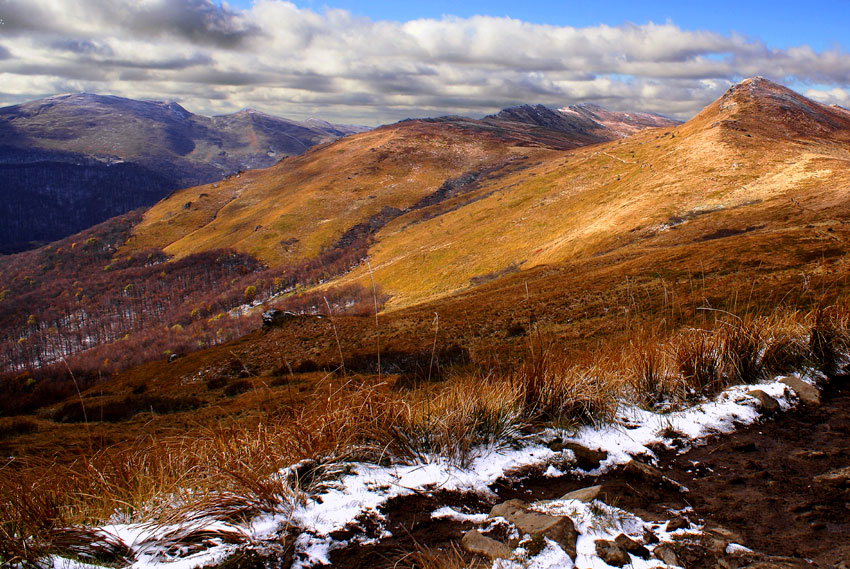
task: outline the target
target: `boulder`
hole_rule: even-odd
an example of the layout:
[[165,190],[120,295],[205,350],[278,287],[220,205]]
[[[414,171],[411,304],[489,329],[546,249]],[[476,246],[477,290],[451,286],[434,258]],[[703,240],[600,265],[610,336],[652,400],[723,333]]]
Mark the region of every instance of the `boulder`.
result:
[[653,552],[653,556],[655,557],[667,565],[674,566],[682,566],[675,551],[674,547],[668,544],[661,544],[656,547]]
[[622,533],[615,538],[614,543],[628,553],[647,560],[650,556],[649,550],[644,546],[628,536]]
[[596,554],[608,565],[616,567],[621,567],[631,563],[631,559],[629,555],[624,549],[613,542],[604,540],[595,540]]
[[679,517],[668,521],[666,525],[666,531],[671,532],[681,529],[689,528],[690,524],[686,519]]
[[577,443],[565,443],[565,448],[571,450],[575,456],[576,465],[583,470],[588,471],[593,470],[599,467],[601,462],[608,458],[607,452],[598,450],[590,449]]
[[494,506],[490,513],[490,517],[502,517],[512,524],[523,534],[546,537],[556,542],[571,558],[575,558],[578,533],[571,519],[565,516],[553,516],[529,510],[527,504],[519,500],[510,500],[504,503]]
[[285,321],[294,317],[297,316],[293,313],[274,308],[264,311],[262,314],[262,325],[264,329],[282,326]]
[[628,478],[636,480],[642,480],[658,486],[684,491],[687,491],[681,484],[667,477],[657,468],[634,459],[631,459],[625,466],[622,473]]
[[584,502],[589,502],[595,499],[601,499],[600,496],[602,493],[602,485],[596,485],[568,492],[559,499],[564,500],[578,500]]
[[466,532],[461,541],[461,547],[466,551],[470,553],[487,557],[490,559],[508,559],[512,557],[512,551],[508,546],[501,542],[483,535],[477,529],[473,529]]
[[767,413],[773,413],[779,410],[780,406],[776,399],[775,399],[762,390],[758,389],[753,389],[747,393],[758,400],[762,409]]
[[521,500],[517,499],[512,499],[494,506],[489,513],[489,518],[498,517],[502,517],[509,520],[509,518],[518,512],[528,510],[529,505]]
[[820,406],[820,394],[817,388],[795,376],[784,376],[779,378],[779,381],[793,390],[801,402],[806,405]]

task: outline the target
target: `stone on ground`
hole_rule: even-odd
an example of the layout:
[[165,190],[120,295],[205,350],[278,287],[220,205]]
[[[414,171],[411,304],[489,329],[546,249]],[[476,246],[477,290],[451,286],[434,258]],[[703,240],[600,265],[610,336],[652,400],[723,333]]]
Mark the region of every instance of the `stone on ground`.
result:
[[578,500],[584,502],[589,502],[595,499],[601,499],[600,496],[602,493],[602,486],[600,485],[593,486],[575,490],[567,493],[560,498],[562,500]]
[[574,453],[577,466],[583,470],[588,471],[593,470],[599,467],[601,462],[608,458],[607,452],[598,450],[590,449],[577,443],[568,443],[564,446]]
[[842,468],[835,469],[823,474],[814,477],[814,481],[819,484],[823,484],[836,487],[850,487],[850,466]]
[[616,567],[621,567],[631,563],[631,558],[625,549],[613,542],[604,540],[596,540],[595,542],[597,555],[607,564]]
[[820,404],[820,394],[817,388],[794,376],[786,376],[779,378],[779,381],[793,390],[801,402],[806,405],[819,406]]
[[512,553],[509,547],[503,543],[482,534],[477,529],[472,529],[465,534],[461,541],[461,545],[463,549],[470,553],[487,557],[490,559],[508,559],[512,557]]
[[778,401],[762,390],[758,389],[749,390],[749,395],[755,397],[760,403],[761,408],[767,413],[772,413],[778,411],[780,408]]
[[614,543],[627,552],[638,557],[646,559],[649,558],[650,554],[649,550],[644,546],[626,535],[621,533],[615,538]]
[[490,513],[490,517],[502,517],[515,526],[521,533],[533,536],[543,536],[555,541],[571,558],[575,558],[578,533],[571,519],[565,516],[554,516],[529,510],[528,505],[519,500],[510,500],[501,504],[494,506]]
[[674,566],[681,566],[680,562],[674,548],[670,545],[666,544],[661,544],[656,547],[653,552],[653,556],[655,557],[667,565]]

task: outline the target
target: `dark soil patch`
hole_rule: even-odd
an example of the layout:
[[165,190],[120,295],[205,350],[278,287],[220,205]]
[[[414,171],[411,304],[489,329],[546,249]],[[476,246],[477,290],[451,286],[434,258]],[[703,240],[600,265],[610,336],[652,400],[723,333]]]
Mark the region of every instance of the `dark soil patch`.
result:
[[[835,378],[822,394],[823,404],[820,408],[802,408],[710,440],[704,445],[677,456],[674,451],[661,451],[659,461],[665,475],[683,484],[690,491],[682,492],[625,476],[621,469],[598,478],[579,478],[569,475],[553,479],[532,472],[517,480],[502,480],[492,487],[500,502],[514,497],[529,501],[557,498],[566,492],[592,484],[603,484],[606,502],[632,512],[649,521],[671,520],[680,516],[723,534],[726,541],[734,541],[766,555],[783,557],[781,565],[791,567],[821,567],[829,569],[850,561],[850,488],[816,483],[814,477],[850,464],[850,377]],[[383,508],[386,519],[381,525],[393,535],[373,545],[348,547],[332,552],[333,567],[413,567],[410,555],[419,546],[448,551],[473,524],[429,517],[431,512],[446,505],[468,513],[487,512],[494,502],[475,495],[460,495],[443,492],[394,499]],[[711,543],[711,530],[703,543],[680,548],[680,558],[688,568],[714,568],[724,551]],[[361,526],[337,538],[346,539],[367,528]],[[682,516],[673,512],[692,507]]]

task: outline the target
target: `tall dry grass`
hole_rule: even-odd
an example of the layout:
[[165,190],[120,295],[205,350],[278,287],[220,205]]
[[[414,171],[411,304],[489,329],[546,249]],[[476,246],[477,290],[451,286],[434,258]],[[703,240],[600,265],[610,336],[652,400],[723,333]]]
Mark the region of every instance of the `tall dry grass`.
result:
[[201,546],[212,537],[226,541],[245,540],[237,531],[220,530],[213,537],[204,527],[208,521],[240,522],[268,512],[281,515],[283,539],[298,529],[286,526],[287,514],[308,494],[323,490],[355,460],[383,464],[426,461],[440,456],[462,466],[469,464],[480,446],[511,445],[543,425],[569,426],[611,419],[622,400],[650,407],[672,408],[712,394],[733,383],[752,383],[767,376],[811,366],[832,374],[840,369],[850,345],[850,309],[843,303],[808,312],[778,311],[768,316],[739,316],[723,313],[700,326],[671,331],[635,328],[625,347],[604,347],[583,363],[559,357],[552,346],[535,333],[527,359],[515,368],[456,372],[443,379],[403,391],[373,377],[350,376],[341,382],[328,379],[317,388],[311,402],[294,411],[259,415],[228,426],[209,426],[182,437],[150,437],[85,455],[72,462],[57,463],[30,459],[11,459],[0,467],[0,559],[7,563],[35,562],[49,552],[105,561],[124,561],[132,555],[127,545],[92,528],[109,520],[146,523],[159,531],[159,545],[166,550]]

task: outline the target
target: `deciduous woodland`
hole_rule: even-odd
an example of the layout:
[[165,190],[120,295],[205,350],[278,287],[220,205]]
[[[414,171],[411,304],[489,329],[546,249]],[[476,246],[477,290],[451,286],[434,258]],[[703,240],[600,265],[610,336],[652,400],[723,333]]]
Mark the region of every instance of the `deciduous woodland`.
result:
[[[146,250],[116,261],[114,254],[140,216],[132,213],[34,251],[11,256],[0,282],[3,310],[0,314],[3,390],[8,396],[2,403],[4,413],[23,413],[73,393],[71,373],[83,387],[130,366],[219,344],[241,336],[259,325],[259,314],[228,313],[232,310],[261,303],[284,292],[293,293],[298,286],[314,284],[340,274],[358,263],[363,252],[362,240],[323,253],[316,258],[279,269],[269,269],[249,255],[226,249],[193,254],[173,262],[160,250]],[[374,310],[374,292],[356,284],[330,288],[322,293],[292,294],[278,303],[283,308],[305,314],[362,313]]]

